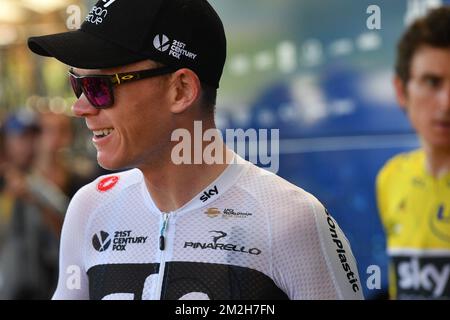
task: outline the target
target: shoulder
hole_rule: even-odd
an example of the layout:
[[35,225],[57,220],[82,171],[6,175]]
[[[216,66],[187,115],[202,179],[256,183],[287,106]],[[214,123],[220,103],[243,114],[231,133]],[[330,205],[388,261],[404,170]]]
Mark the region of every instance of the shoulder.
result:
[[377,184],[382,184],[389,180],[396,179],[402,176],[409,176],[422,166],[424,159],[424,155],[423,150],[420,149],[409,152],[401,153],[393,157],[386,162],[379,172],[377,176]]
[[238,187],[254,199],[258,204],[269,212],[277,212],[277,219],[282,215],[287,215],[298,214],[305,211],[311,212],[315,208],[321,205],[319,201],[310,193],[279,176],[273,173],[260,168],[251,163],[249,168],[241,178]]
[[351,249],[350,243],[336,221],[316,197],[303,189],[274,174],[252,169],[256,172],[249,171],[241,186],[254,195],[268,219],[269,239],[272,250],[274,273],[278,283],[288,294],[291,299],[362,299],[362,288],[359,278],[356,262]]
[[110,203],[116,199],[118,194],[130,186],[144,180],[140,170],[134,169],[127,171],[101,176],[78,190],[70,202],[64,221],[62,233],[62,238],[78,237],[77,233],[82,234],[85,227],[93,213],[101,207]]
[[100,176],[93,181],[81,188],[74,196],[69,207],[77,206],[81,206],[85,207],[85,210],[91,211],[106,202],[108,202],[115,198],[121,192],[131,186],[143,182],[143,176],[140,170],[136,169],[132,169],[126,171]]
[[254,210],[258,210],[266,220],[272,236],[272,241],[276,243],[286,243],[286,241],[293,241],[292,237],[296,238],[295,241],[313,241],[318,231],[318,224],[322,218],[326,220],[325,208],[317,198],[307,191],[297,186],[277,175],[252,165],[246,173],[242,176],[238,185],[240,192],[245,194],[246,203],[253,203]]

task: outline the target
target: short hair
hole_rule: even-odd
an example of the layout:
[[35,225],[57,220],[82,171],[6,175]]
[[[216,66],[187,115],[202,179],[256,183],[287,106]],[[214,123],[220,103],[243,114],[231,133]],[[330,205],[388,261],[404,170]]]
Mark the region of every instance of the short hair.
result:
[[[203,111],[208,115],[214,114],[215,110],[217,95],[217,90],[214,86],[201,82],[201,97],[200,99],[201,103],[201,107],[205,109]],[[151,60],[155,65],[156,68],[165,67],[166,65],[160,62]]]
[[425,16],[413,22],[403,34],[397,46],[397,53],[395,71],[405,85],[410,79],[411,62],[416,51],[425,45],[438,48],[450,48],[450,6],[444,6],[432,10]]
[[210,114],[214,114],[215,110],[217,95],[217,89],[210,85],[209,84],[201,83],[202,89],[201,97],[201,101],[202,107],[206,110],[204,110],[208,115]]

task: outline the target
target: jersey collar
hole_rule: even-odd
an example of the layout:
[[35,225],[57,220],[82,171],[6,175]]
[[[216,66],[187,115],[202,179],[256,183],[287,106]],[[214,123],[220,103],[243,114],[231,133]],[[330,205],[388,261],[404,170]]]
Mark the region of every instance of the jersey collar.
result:
[[[206,206],[213,202],[222,196],[228,189],[234,185],[239,178],[248,168],[248,162],[237,154],[233,152],[233,160],[223,172],[216,179],[184,205],[178,209],[169,214],[179,214],[201,208]],[[146,202],[154,212],[161,213],[151,197],[150,193],[148,191],[143,177],[142,184],[142,189],[144,197],[147,201]]]

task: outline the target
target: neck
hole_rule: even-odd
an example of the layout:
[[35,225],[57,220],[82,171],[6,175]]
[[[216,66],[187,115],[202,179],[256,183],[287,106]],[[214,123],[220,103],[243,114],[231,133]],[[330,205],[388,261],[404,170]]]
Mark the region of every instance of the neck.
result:
[[434,177],[439,178],[449,173],[450,171],[450,147],[442,148],[438,148],[425,145],[424,150],[426,157],[426,168],[429,173]]
[[[192,159],[191,164],[175,164],[172,157],[173,148],[182,142],[173,143],[164,151],[157,155],[158,159],[149,163],[139,166],[139,168],[144,174],[146,185],[156,206],[163,212],[171,212],[176,210],[183,206],[215,180],[228,166],[227,161],[222,161],[218,163],[208,164],[208,161],[203,158],[200,164],[194,164],[194,155],[196,143],[192,140],[196,138],[194,134],[194,125],[189,131],[193,138],[190,142]],[[221,158],[228,159],[232,158],[233,152],[220,140],[217,144],[216,150],[220,149],[224,156]],[[200,145],[202,155],[206,147],[212,142],[203,142],[198,145]],[[202,133],[209,129],[215,129],[213,124],[206,128],[202,128]]]

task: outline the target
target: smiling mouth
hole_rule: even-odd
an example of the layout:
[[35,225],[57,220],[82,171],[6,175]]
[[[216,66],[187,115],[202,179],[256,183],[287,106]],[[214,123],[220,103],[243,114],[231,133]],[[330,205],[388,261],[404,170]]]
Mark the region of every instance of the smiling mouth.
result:
[[107,129],[95,130],[93,131],[94,137],[97,138],[103,138],[109,136],[114,130],[114,128],[105,128]]
[[435,123],[440,127],[447,128],[445,129],[450,129],[450,121],[439,121]]

